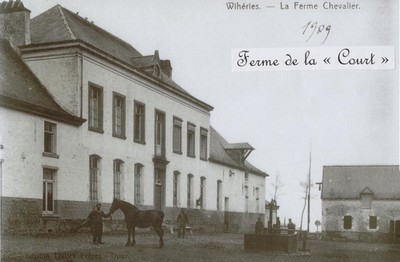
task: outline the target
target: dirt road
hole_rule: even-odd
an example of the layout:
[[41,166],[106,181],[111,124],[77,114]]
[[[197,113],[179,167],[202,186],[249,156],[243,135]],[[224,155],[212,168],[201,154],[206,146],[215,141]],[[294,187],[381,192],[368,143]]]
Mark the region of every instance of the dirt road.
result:
[[[162,250],[158,248],[158,238],[153,234],[137,234],[135,247],[125,247],[126,236],[122,234],[104,236],[105,245],[93,245],[89,234],[77,234],[63,237],[58,236],[50,237],[26,237],[8,236],[2,238],[2,261],[127,261],[227,261],[231,262],[240,261],[376,261],[383,262],[400,261],[400,246],[378,243],[366,243],[320,241],[315,240],[307,242],[310,253],[298,252],[291,254],[272,252],[245,252],[243,245],[243,235],[239,234],[204,235],[190,235],[183,239],[179,239],[169,234],[165,236],[165,246]],[[298,242],[300,248],[302,243]]]

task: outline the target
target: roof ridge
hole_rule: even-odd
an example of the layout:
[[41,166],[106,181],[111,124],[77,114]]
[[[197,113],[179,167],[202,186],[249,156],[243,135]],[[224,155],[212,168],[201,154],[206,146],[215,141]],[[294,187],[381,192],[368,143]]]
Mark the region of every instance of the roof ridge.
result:
[[77,39],[74,34],[69,25],[66,19],[62,9],[64,8],[62,6],[58,4],[57,7],[57,8],[59,11],[61,15],[61,17],[63,21],[63,23],[67,31],[74,41],[75,40]]

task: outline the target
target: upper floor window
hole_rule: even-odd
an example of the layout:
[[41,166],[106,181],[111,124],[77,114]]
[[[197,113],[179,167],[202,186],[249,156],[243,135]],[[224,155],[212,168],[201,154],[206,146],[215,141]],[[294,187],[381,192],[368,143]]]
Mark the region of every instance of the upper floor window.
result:
[[188,123],[187,128],[187,155],[191,157],[195,157],[195,130],[196,126],[194,124],[190,123]]
[[175,117],[173,119],[173,151],[174,153],[181,154],[182,152],[182,119]]
[[207,160],[207,156],[208,140],[208,130],[203,128],[201,128],[200,131],[200,159],[205,160]]
[[136,163],[134,169],[135,176],[134,179],[135,179],[134,184],[134,193],[135,195],[134,200],[135,204],[143,204],[143,185],[142,187],[143,180],[142,176],[143,176],[142,172],[143,168],[143,165],[139,163]]
[[114,160],[113,164],[114,166],[114,173],[113,186],[114,190],[113,197],[119,199],[121,199],[121,187],[122,183],[121,182],[122,178],[123,166],[123,161],[121,160]]
[[56,170],[48,168],[44,168],[43,171],[43,213],[46,214],[53,214],[55,211],[54,201],[55,189],[55,182]]
[[56,124],[45,121],[44,124],[44,151],[45,153],[56,154]]
[[134,101],[134,141],[137,142],[141,143],[145,143],[145,106],[144,104],[137,101]]
[[103,88],[92,84],[89,84],[89,117],[89,130],[100,132],[103,132]]
[[89,183],[90,189],[89,187],[90,195],[90,200],[93,201],[97,201],[99,200],[98,195],[98,185],[100,174],[100,162],[101,158],[97,155],[90,155],[89,159],[90,163],[89,162],[90,168],[90,175],[89,173],[90,179]]
[[113,136],[121,138],[125,138],[125,97],[114,92],[113,95]]
[[156,111],[155,116],[155,154],[158,156],[164,156],[165,154],[165,116],[164,112]]

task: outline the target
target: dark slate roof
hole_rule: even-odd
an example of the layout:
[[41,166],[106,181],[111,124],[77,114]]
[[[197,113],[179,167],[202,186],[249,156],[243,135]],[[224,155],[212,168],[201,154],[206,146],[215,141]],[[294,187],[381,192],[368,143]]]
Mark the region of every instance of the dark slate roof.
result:
[[357,199],[360,197],[360,193],[373,193],[375,199],[400,199],[400,173],[398,165],[390,165],[386,166],[323,166],[323,176],[321,198],[324,199]]
[[32,19],[31,20],[31,38],[32,44],[36,44],[52,42],[61,42],[63,41],[79,39],[92,45],[104,51],[113,56],[126,61],[132,57],[142,56],[139,52],[129,44],[104,30],[76,14],[58,5],[57,5],[52,8]]
[[229,156],[226,152],[226,147],[229,147],[231,144],[226,141],[214,128],[210,126],[210,161],[220,164],[244,170],[248,170],[250,172],[255,174],[264,176],[268,176],[268,174],[264,172],[257,168],[247,161],[244,162],[244,166],[239,163]]
[[0,38],[0,81],[1,85],[0,92],[0,105],[9,108],[42,116],[51,119],[75,125],[81,125],[85,120],[74,116],[65,111],[57,104],[44,86],[40,82],[32,72],[25,64],[19,56],[10,45],[8,41]]
[[[126,42],[97,26],[93,23],[66,9],[59,5],[56,6],[39,15],[31,20],[31,42],[33,45],[38,44],[44,44],[75,40],[79,40],[89,44],[97,48],[128,65],[140,70],[144,67],[148,67],[160,62],[158,55],[155,59],[154,55],[146,56],[142,56],[136,49]],[[188,92],[170,78],[162,71],[160,76],[155,78],[180,92],[193,98]],[[141,70],[149,76],[153,76],[153,74],[147,70]],[[211,106],[206,106],[213,110]]]

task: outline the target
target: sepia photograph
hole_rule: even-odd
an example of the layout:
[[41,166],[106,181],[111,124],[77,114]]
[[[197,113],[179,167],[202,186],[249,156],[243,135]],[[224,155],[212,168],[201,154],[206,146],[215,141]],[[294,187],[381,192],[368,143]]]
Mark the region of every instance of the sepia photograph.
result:
[[400,209],[399,4],[398,0],[342,1],[309,0],[291,1],[264,0],[244,1],[214,0],[0,0],[0,260],[5,261],[362,261],[400,261]]

